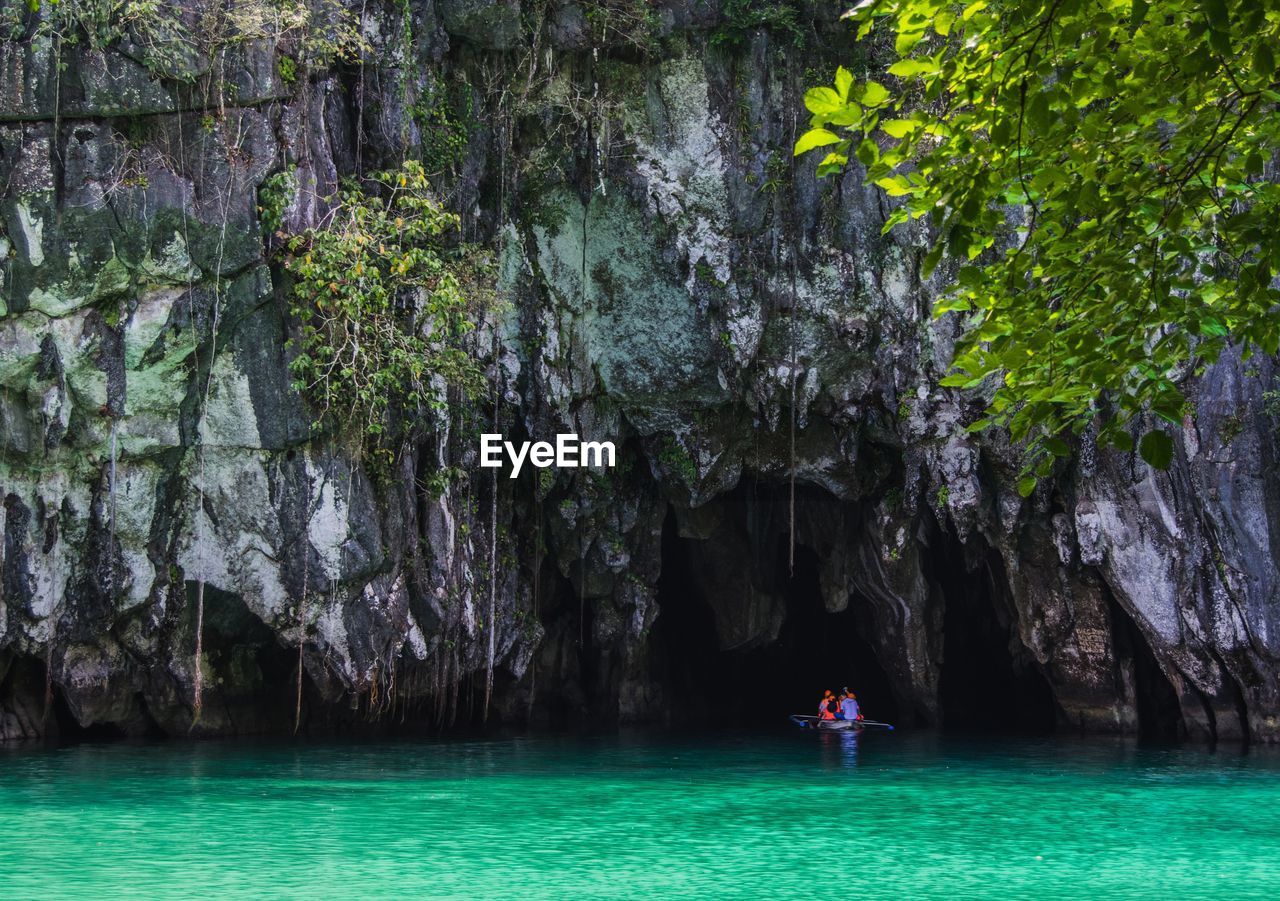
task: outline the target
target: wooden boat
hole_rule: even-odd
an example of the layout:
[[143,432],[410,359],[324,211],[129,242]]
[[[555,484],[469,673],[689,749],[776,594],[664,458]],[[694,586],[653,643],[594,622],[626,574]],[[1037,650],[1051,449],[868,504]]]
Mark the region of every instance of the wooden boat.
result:
[[867,729],[883,729],[891,731],[895,728],[891,724],[864,719],[858,720],[824,720],[814,715],[800,715],[790,715],[789,719],[798,726],[805,729],[813,729],[821,731],[859,731]]

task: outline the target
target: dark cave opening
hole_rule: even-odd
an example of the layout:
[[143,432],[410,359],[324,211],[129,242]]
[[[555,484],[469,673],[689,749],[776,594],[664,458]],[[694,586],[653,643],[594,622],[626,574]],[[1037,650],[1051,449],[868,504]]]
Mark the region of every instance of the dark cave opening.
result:
[[939,678],[939,701],[942,727],[954,731],[1053,732],[1060,715],[1050,684],[1017,636],[1012,602],[999,587],[1005,584],[1000,556],[974,541],[967,547],[935,527],[924,560],[925,575],[943,600],[943,652]]
[[1130,679],[1137,717],[1139,738],[1162,742],[1181,740],[1186,736],[1187,730],[1178,696],[1169,679],[1161,669],[1149,644],[1128,612],[1107,591],[1107,600],[1112,626],[1114,652],[1123,678]]
[[[282,732],[293,728],[297,695],[297,649],[284,646],[273,631],[250,609],[241,596],[206,584],[204,588],[203,652],[205,663],[213,678],[206,682],[205,706],[218,705],[236,732],[247,733]],[[188,596],[187,613],[194,636],[195,596],[198,583],[187,582]],[[303,727],[311,711],[310,678],[304,680]]]
[[848,609],[834,614],[825,609],[819,585],[820,559],[811,548],[797,545],[794,575],[789,573],[787,536],[783,532],[767,542],[768,566],[759,567],[769,582],[760,588],[784,599],[785,615],[776,640],[765,645],[743,649],[721,649],[714,609],[698,587],[693,540],[680,537],[673,512],[669,512],[662,533],[662,567],[657,596],[660,609],[651,641],[655,678],[662,687],[670,720],[675,724],[716,726],[739,725],[758,727],[785,725],[787,714],[812,714],[823,689],[853,688],[867,718],[895,721],[900,713],[891,682],[864,636],[857,612],[858,597],[851,598]]

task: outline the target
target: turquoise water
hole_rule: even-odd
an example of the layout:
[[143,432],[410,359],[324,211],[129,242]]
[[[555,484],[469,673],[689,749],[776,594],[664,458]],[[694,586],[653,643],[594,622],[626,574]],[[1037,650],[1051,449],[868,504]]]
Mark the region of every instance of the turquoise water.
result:
[[894,897],[926,898],[1093,897],[1280,898],[1280,756],[1268,751],[1150,750],[1119,741],[968,741],[923,734],[796,734],[704,737],[529,738],[472,742],[303,745],[204,744],[86,745],[56,750],[0,752],[0,897],[76,897],[807,898]]

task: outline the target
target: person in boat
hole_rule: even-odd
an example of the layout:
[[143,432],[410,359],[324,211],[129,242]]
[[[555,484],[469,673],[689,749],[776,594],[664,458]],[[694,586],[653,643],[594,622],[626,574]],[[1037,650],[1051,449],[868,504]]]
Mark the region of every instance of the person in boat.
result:
[[841,718],[840,701],[839,697],[833,694],[827,701],[827,709],[830,715],[830,719],[838,720]]
[[846,687],[842,693],[840,703],[840,718],[851,721],[855,721],[862,718],[856,696],[851,690]]
[[832,720],[836,718],[835,712],[838,707],[834,693],[829,689],[824,691],[824,693],[818,705],[818,718],[822,720]]

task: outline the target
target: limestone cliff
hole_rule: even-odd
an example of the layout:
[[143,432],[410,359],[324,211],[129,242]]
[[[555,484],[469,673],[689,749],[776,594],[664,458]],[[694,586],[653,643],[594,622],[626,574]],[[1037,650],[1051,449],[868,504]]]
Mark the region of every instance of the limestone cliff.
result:
[[[856,170],[824,182],[789,154],[804,88],[836,61],[865,59],[825,3],[724,4],[718,0],[446,0],[305,6],[324,41],[347,21],[360,52],[320,59],[299,29],[242,22],[218,38],[196,4],[106,27],[5,0],[0,68],[0,485],[4,542],[0,606],[0,738],[86,730],[211,734],[293,729],[300,662],[304,729],[440,725],[484,718],[487,671],[495,674],[490,721],[658,721],[690,713],[707,677],[778,679],[816,653],[797,629],[846,630],[856,672],[903,721],[930,724],[983,716],[975,691],[1012,713],[1089,730],[1280,740],[1280,482],[1276,361],[1227,357],[1189,382],[1193,404],[1168,473],[1087,443],[1027,500],[1015,491],[1020,458],[997,437],[967,435],[983,399],[941,387],[958,324],[928,315],[946,274],[920,279],[923,233],[880,233],[889,203]],[[320,434],[287,369],[295,335],[266,206],[285,235],[318,223],[341,177],[396,163],[421,157],[467,236],[498,251],[503,304],[475,339],[496,390],[490,401],[446,411],[382,474]],[[618,468],[494,479],[476,466],[477,432],[493,424],[517,438],[570,431],[620,447]],[[193,730],[197,630],[201,639],[204,705]]]

